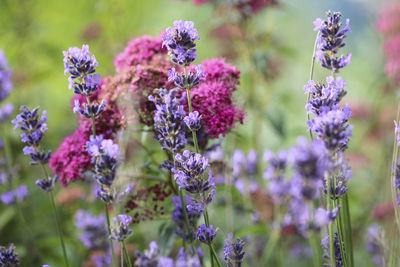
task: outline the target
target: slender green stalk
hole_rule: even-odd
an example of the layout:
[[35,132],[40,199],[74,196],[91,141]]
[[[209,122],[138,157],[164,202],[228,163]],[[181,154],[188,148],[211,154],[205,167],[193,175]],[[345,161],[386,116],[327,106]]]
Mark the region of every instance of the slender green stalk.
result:
[[266,246],[263,255],[263,257],[262,262],[267,265],[271,257],[280,238],[280,229],[278,226],[278,228],[273,230]]
[[68,267],[69,265],[68,259],[64,242],[63,235],[61,229],[60,222],[57,211],[54,199],[54,196],[52,191],[49,192],[50,199],[54,213],[54,214],[56,221],[57,229],[59,234],[60,242],[62,247],[64,259],[66,266]]
[[125,255],[126,258],[128,263],[128,266],[131,267],[133,266],[131,262],[131,260],[128,253],[126,246],[124,241],[120,242],[122,243],[122,245]]
[[124,254],[122,246],[121,247],[121,252],[120,250],[121,258],[120,262],[121,260],[121,267],[123,267],[124,263]]
[[[312,80],[313,78],[315,62],[316,54],[317,41],[319,37],[320,33],[321,32],[318,32],[316,37],[314,45],[312,58],[311,63],[310,71],[309,80]],[[312,131],[313,130],[309,129],[309,132],[311,140],[313,139],[313,136]],[[310,118],[310,115],[307,111],[307,119],[309,122]],[[307,101],[309,101],[311,97],[310,93],[308,93],[308,96]]]
[[348,193],[346,193],[343,197],[342,202],[342,206],[344,214],[343,218],[344,222],[345,237],[345,241],[347,245],[346,247],[346,251],[349,256],[349,266],[352,267],[354,266],[353,244],[352,237],[352,230],[349,206],[348,197]]
[[[110,236],[111,234],[110,215],[109,217],[108,204],[106,203],[104,203],[105,207],[105,210],[107,222],[108,235]],[[116,263],[116,260],[114,248],[112,239],[109,238],[110,246],[112,254],[113,263],[114,267]]]
[[[96,138],[96,134],[95,121],[95,117],[92,113],[91,117],[92,123],[92,129],[93,137]],[[87,102],[90,107],[91,103],[89,96],[85,97],[87,98]]]
[[[396,222],[399,233],[400,233],[400,214],[399,207],[397,204],[397,193],[395,188],[394,188],[396,176],[398,175],[397,172],[396,167],[398,162],[399,148],[396,136],[394,138],[393,146],[393,150],[392,165],[393,163],[391,174],[391,183],[390,183],[392,195],[393,206],[394,206]],[[399,123],[400,115],[400,105],[399,103],[396,118],[396,122]]]
[[[336,259],[335,254],[334,239],[333,226],[333,222],[330,222],[328,226],[329,239],[330,257],[330,265],[332,266],[336,266]],[[330,211],[331,209],[331,177],[327,177],[327,200],[326,198],[327,206],[327,210]]]
[[[220,263],[218,255],[215,251],[210,241],[208,244],[209,248],[212,253],[211,257],[215,256],[214,257],[217,263],[218,267],[221,267],[221,263]],[[207,208],[205,205],[203,215],[206,226],[209,227],[210,225],[208,213]],[[214,266],[214,264],[213,259],[212,261],[211,259],[212,267]]]
[[312,259],[314,267],[321,267],[322,264],[320,263],[322,262],[321,257],[320,241],[318,237],[315,233],[314,231],[310,231],[309,234],[309,241],[312,251]]

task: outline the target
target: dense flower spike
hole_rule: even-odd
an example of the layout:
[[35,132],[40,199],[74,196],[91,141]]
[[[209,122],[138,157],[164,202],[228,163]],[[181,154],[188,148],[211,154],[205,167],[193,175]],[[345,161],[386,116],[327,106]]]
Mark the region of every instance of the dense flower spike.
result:
[[217,234],[218,229],[214,230],[214,226],[212,225],[208,226],[208,228],[205,224],[201,224],[198,228],[196,236],[199,241],[206,244],[209,244],[213,242]]
[[194,111],[184,118],[184,122],[185,122],[187,127],[192,131],[196,131],[200,130],[201,126],[200,119],[201,121],[201,115],[196,111]]
[[258,162],[258,156],[256,150],[250,150],[248,153],[247,158],[242,151],[238,149],[234,151],[232,158],[232,169],[233,183],[238,191],[243,195],[248,195],[255,192],[259,188],[258,184],[255,179],[255,176],[257,172]]
[[183,89],[189,88],[190,89],[197,86],[200,82],[205,76],[205,74],[202,69],[200,64],[196,66],[195,71],[189,70],[188,74],[187,72],[187,78],[185,73],[176,73],[175,67],[168,71],[169,75],[168,81],[173,81],[176,86]]
[[52,191],[55,187],[55,185],[58,179],[58,177],[57,175],[53,177],[53,178],[49,176],[47,179],[37,180],[35,184],[40,187],[43,191],[48,192]]
[[245,253],[244,248],[245,243],[241,239],[237,238],[235,242],[232,242],[232,238],[233,236],[232,234],[228,234],[228,236],[226,240],[225,239],[224,254],[224,260],[227,264],[228,267],[241,267],[244,257]]
[[317,134],[318,138],[324,142],[327,149],[335,152],[340,151],[344,151],[348,146],[349,138],[352,137],[352,125],[349,125],[348,122],[351,112],[347,109],[342,110],[333,110],[326,113],[322,114],[314,119],[310,124],[310,128]]
[[[136,259],[135,266],[141,267],[154,266],[159,266],[161,265],[157,265],[159,261],[160,251],[156,242],[152,241],[149,245],[149,250],[145,250],[143,254],[139,252],[136,253]],[[169,262],[168,260],[164,259],[163,258],[162,262]],[[168,264],[167,267],[169,267]]]
[[321,66],[331,70],[334,72],[338,72],[340,68],[342,68],[350,64],[351,52],[346,56],[337,56],[338,51],[341,47],[345,46],[344,39],[351,30],[349,26],[349,19],[346,20],[346,26],[341,30],[341,17],[342,17],[341,13],[328,11],[326,15],[328,19],[324,20],[319,18],[314,21],[315,26],[314,30],[319,31],[320,35],[317,41],[317,46],[318,50],[316,53],[316,58],[321,62]]
[[341,100],[347,93],[343,88],[347,85],[344,80],[340,77],[335,79],[333,76],[329,76],[326,80],[327,84],[317,83],[311,80],[308,83],[304,88],[306,93],[310,94],[310,98],[306,106],[306,109],[309,114],[313,114],[318,116],[323,113],[333,110],[339,109],[339,105]]
[[12,71],[10,70],[3,50],[0,50],[0,102],[7,98],[7,97],[12,90],[13,88],[12,80],[11,79],[12,75]]
[[132,232],[132,230],[128,228],[132,221],[132,217],[122,214],[115,217],[113,219],[115,226],[111,228],[111,233],[110,238],[116,240],[120,242],[124,241]]
[[92,157],[94,164],[95,168],[95,172],[94,176],[93,176],[100,185],[111,186],[115,178],[118,165],[118,160],[120,155],[119,146],[109,139],[103,139],[103,135],[100,135],[95,138],[92,135],[89,140],[86,144],[86,148],[88,152]]
[[24,154],[29,155],[32,160],[31,165],[37,164],[39,163],[43,164],[47,164],[51,156],[51,151],[46,152],[40,151],[39,146],[44,134],[47,130],[47,123],[46,125],[47,118],[45,109],[42,111],[42,115],[43,116],[39,117],[39,107],[34,108],[31,112],[26,106],[22,106],[21,109],[22,112],[15,117],[17,118],[11,121],[15,125],[13,129],[20,128],[23,132],[21,135],[21,141],[27,144],[29,146],[25,146],[23,150]]
[[178,64],[187,66],[197,58],[195,46],[196,46],[195,41],[200,39],[192,21],[185,21],[179,20],[174,22],[174,27],[170,27],[166,29],[165,33],[162,35],[163,41],[162,45],[168,48],[168,55],[172,56],[172,61]]
[[186,114],[183,107],[178,100],[174,95],[177,92],[174,90],[169,91],[165,89],[158,89],[158,96],[154,97],[149,95],[149,100],[155,104],[156,108],[154,119],[154,126],[156,133],[154,136],[162,146],[162,149],[172,153],[176,153],[185,147],[187,141],[185,136],[184,125],[183,121]]
[[[338,234],[336,233],[334,233],[334,238],[335,258],[335,263],[336,263],[335,267],[342,267],[343,265],[343,256],[341,252],[341,246],[340,242],[338,238]],[[321,246],[323,247],[324,251],[324,257],[325,259],[329,259],[330,257],[329,249],[330,249],[329,239],[329,235],[326,235],[322,241],[321,242]],[[329,266],[331,265],[326,265]]]
[[0,266],[9,267],[15,267],[19,266],[19,261],[18,256],[19,255],[15,254],[15,246],[12,244],[10,244],[8,248],[2,247],[0,245]]
[[172,214],[171,219],[175,222],[176,226],[175,233],[184,240],[192,240],[194,236],[190,237],[189,234],[190,233],[194,234],[194,227],[197,221],[203,213],[203,207],[200,203],[194,202],[190,196],[186,195],[184,199],[187,209],[188,217],[191,229],[190,228],[188,232],[187,226],[185,221],[184,212],[182,206],[181,200],[179,196],[173,196],[172,201],[175,208]]
[[107,240],[108,233],[106,225],[106,219],[104,215],[94,216],[89,212],[82,210],[78,210],[75,215],[75,226],[79,229],[83,231],[79,236],[79,238],[86,248],[96,250],[100,250],[107,251],[109,247]]
[[329,173],[332,167],[332,161],[324,145],[321,141],[315,140],[309,144],[307,142],[304,138],[299,138],[297,146],[291,150],[291,154],[293,158],[293,166],[295,173],[292,182],[298,186],[292,186],[295,195],[301,199],[303,198],[308,199],[316,199],[319,195],[319,191],[322,187],[325,174]]
[[175,180],[179,187],[186,190],[190,193],[205,193],[216,186],[210,170],[209,174],[209,178],[205,179],[203,175],[207,167],[209,166],[208,159],[197,153],[186,150],[181,154],[177,154],[175,157],[175,167],[171,170],[174,174]]

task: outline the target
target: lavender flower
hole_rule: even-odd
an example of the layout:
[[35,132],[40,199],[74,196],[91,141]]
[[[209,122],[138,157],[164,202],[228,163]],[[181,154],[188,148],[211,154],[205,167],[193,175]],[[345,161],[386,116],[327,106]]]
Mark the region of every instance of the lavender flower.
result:
[[20,203],[27,197],[29,193],[27,188],[26,185],[20,185],[19,187],[14,190],[7,191],[1,194],[0,196],[0,200],[4,205],[8,205],[16,203]]
[[175,264],[175,267],[200,267],[202,266],[198,258],[196,257],[189,257],[184,249],[185,248],[180,248]]
[[324,145],[321,141],[315,140],[309,144],[307,142],[304,138],[298,138],[298,144],[291,152],[293,159],[293,168],[295,172],[294,176],[292,179],[292,193],[297,197],[301,199],[304,198],[309,200],[318,198],[319,191],[322,187],[325,174],[331,170],[332,166],[331,159]]
[[47,179],[37,180],[35,183],[36,185],[40,187],[43,191],[48,192],[52,191],[55,187],[56,182],[58,178],[57,174],[56,176],[53,177],[53,178],[49,176]]
[[366,249],[372,256],[374,263],[378,266],[384,266],[384,243],[382,239],[382,232],[381,230],[378,226],[374,225],[370,225],[367,230],[366,243]]
[[201,115],[196,111],[194,111],[184,118],[184,121],[189,129],[189,130],[193,131],[197,131],[200,130],[201,126],[200,119],[201,121]]
[[114,239],[123,242],[127,237],[129,235],[132,233],[132,230],[128,228],[132,221],[132,217],[122,214],[115,217],[113,218],[114,224],[115,222],[116,226],[111,228],[111,232],[110,239]]
[[14,111],[14,106],[12,104],[8,103],[4,105],[4,106],[0,108],[0,124],[4,122],[11,116]]
[[215,226],[211,225],[207,227],[205,224],[201,224],[198,228],[197,234],[196,235],[198,240],[203,243],[208,244],[212,243],[214,240],[217,234],[218,229],[215,229],[214,231],[214,227]]
[[304,86],[305,93],[308,93],[310,97],[306,106],[306,109],[309,114],[314,114],[318,116],[323,113],[333,110],[339,109],[339,104],[341,100],[347,93],[343,88],[347,85],[343,79],[339,77],[335,79],[333,76],[328,76],[326,80],[327,84],[316,83],[312,80],[309,81],[308,84]]
[[210,169],[208,179],[203,179],[203,174],[208,166],[209,166],[208,159],[197,153],[186,150],[181,154],[177,154],[175,157],[175,162],[176,164],[172,171],[174,174],[175,179],[180,188],[184,189],[190,193],[205,193],[211,189],[215,188],[215,183]]
[[[159,262],[160,251],[156,242],[152,241],[149,245],[149,250],[145,250],[143,254],[139,252],[136,253],[136,257],[135,266],[140,267],[144,267],[153,266],[157,267],[159,266],[163,266],[165,265],[160,265]],[[165,262],[165,260],[162,261]]]
[[[347,184],[348,180],[352,178],[352,172],[351,168],[348,164],[348,162],[343,159],[343,155],[342,154],[338,154],[338,158],[336,163],[335,161],[335,170],[337,174],[335,175],[336,181],[335,185],[331,184],[330,183],[331,189],[330,195],[333,200],[337,199],[344,195],[348,190]],[[324,193],[327,194],[326,185],[325,183],[324,186]]]
[[89,212],[82,210],[78,210],[75,215],[75,226],[79,229],[84,230],[79,236],[79,238],[86,248],[96,250],[101,250],[106,251],[109,247],[107,240],[108,232],[106,226],[106,219],[104,215],[94,216]]
[[182,105],[180,105],[179,101],[174,95],[176,91],[174,90],[169,91],[165,89],[158,89],[158,97],[149,96],[149,100],[153,102],[156,107],[154,119],[154,128],[156,133],[154,136],[161,145],[163,150],[168,151],[172,153],[176,153],[185,147],[187,141],[185,135],[184,126],[183,121],[186,114]]
[[189,240],[193,240],[194,236],[190,237],[189,234],[190,233],[194,234],[193,228],[197,221],[201,216],[203,211],[203,207],[200,203],[194,202],[192,198],[188,194],[184,198],[185,204],[186,202],[187,213],[190,225],[190,231],[188,231],[183,211],[182,206],[181,200],[179,196],[173,196],[172,201],[175,208],[172,214],[171,219],[175,222],[176,226],[175,233],[185,241]]
[[12,244],[10,244],[8,248],[2,247],[0,245],[0,266],[11,267],[15,267],[19,266],[19,261],[18,256],[15,252],[15,246]]
[[399,206],[400,206],[400,193],[397,192],[400,190],[400,163],[396,163],[396,161],[393,166],[392,164],[392,168],[394,168],[394,172],[395,174],[394,179],[393,183],[394,181],[393,187],[396,192],[396,198],[397,200],[396,205]]
[[45,152],[39,150],[39,146],[44,134],[47,130],[47,123],[46,125],[47,118],[45,109],[42,111],[42,115],[40,118],[38,113],[39,107],[34,108],[31,112],[26,106],[22,106],[21,109],[22,112],[15,117],[17,118],[11,121],[15,125],[13,129],[20,128],[23,132],[21,135],[21,141],[29,145],[23,148],[23,152],[31,157],[32,161],[30,164],[33,165],[40,163],[45,165],[49,160],[51,156],[51,151]]
[[103,100],[100,104],[92,103],[90,105],[86,103],[81,104],[78,99],[74,101],[74,106],[73,111],[74,113],[78,113],[87,118],[91,118],[92,116],[96,117],[101,113],[103,112],[106,105],[106,102]]
[[172,56],[172,61],[180,65],[188,66],[192,62],[197,58],[196,49],[194,49],[196,45],[195,41],[200,39],[192,21],[185,21],[179,20],[174,22],[174,27],[167,28],[165,32],[162,36],[163,41],[162,46],[167,47],[169,55]]
[[316,53],[316,58],[321,62],[321,66],[330,69],[334,72],[338,72],[340,68],[342,68],[350,64],[351,52],[346,56],[337,57],[338,49],[345,46],[344,39],[351,30],[349,26],[349,19],[346,20],[346,26],[341,30],[341,17],[342,17],[341,13],[328,11],[326,15],[327,19],[324,21],[319,18],[314,21],[315,26],[314,30],[319,31],[320,35],[317,41],[317,46],[318,50]]
[[244,248],[244,243],[241,239],[237,238],[235,242],[232,242],[232,237],[234,236],[230,233],[225,241],[224,252],[224,260],[227,264],[228,267],[241,267],[245,253]]
[[349,138],[352,137],[352,125],[348,124],[351,113],[348,108],[343,110],[333,110],[326,113],[322,114],[314,119],[310,124],[310,128],[317,134],[318,138],[324,142],[327,149],[334,152],[340,151],[344,151],[348,146]]
[[118,165],[118,161],[120,154],[119,148],[118,144],[114,144],[111,139],[102,139],[102,136],[97,136],[96,139],[90,136],[90,140],[86,144],[86,149],[91,156],[93,161],[95,165],[95,172],[94,176],[93,176],[100,185],[111,186],[115,178]]
[[11,77],[12,77],[12,72],[9,68],[5,55],[3,50],[0,50],[0,102],[7,98],[7,97],[12,90],[13,88]]
[[[335,256],[335,260],[336,266],[334,267],[342,267],[343,265],[343,256],[341,252],[341,245],[338,236],[338,235],[335,231],[334,236],[334,240]],[[323,247],[324,251],[324,258],[328,260],[330,259],[330,249],[329,234],[327,234],[321,242],[321,246]],[[331,265],[326,265],[329,266]]]
[[190,89],[196,87],[205,76],[205,74],[202,70],[201,65],[198,65],[195,72],[190,70],[187,74],[187,78],[185,73],[181,72],[182,73],[177,73],[175,68],[170,68],[172,69],[168,71],[169,74],[168,81],[174,81],[174,84],[178,87],[184,89],[188,88]]
[[269,151],[265,152],[264,156],[264,160],[268,161],[268,166],[264,173],[264,179],[269,180],[268,186],[268,190],[275,204],[284,204],[289,197],[290,193],[291,186],[290,181],[285,180],[284,174],[287,167],[288,161],[288,156],[286,151],[280,150],[276,155]]

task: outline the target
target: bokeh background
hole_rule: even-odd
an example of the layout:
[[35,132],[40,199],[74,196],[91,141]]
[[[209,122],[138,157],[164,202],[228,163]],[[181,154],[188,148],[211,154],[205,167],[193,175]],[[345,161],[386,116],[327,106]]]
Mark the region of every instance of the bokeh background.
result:
[[[323,17],[326,10],[340,11],[345,18],[349,18],[352,31],[348,36],[344,50],[353,54],[351,65],[340,74],[348,83],[348,94],[344,100],[353,110],[353,137],[347,154],[354,172],[354,178],[349,182],[351,211],[357,266],[373,266],[371,258],[365,250],[364,239],[366,227],[372,223],[378,223],[386,227],[388,236],[392,233],[391,223],[393,219],[390,206],[391,200],[389,176],[393,141],[393,122],[397,100],[397,89],[390,79],[385,76],[384,69],[385,60],[382,51],[382,38],[375,26],[380,10],[390,2],[385,1],[363,0],[324,1],[318,0],[280,0],[279,5],[262,11],[245,24],[246,35],[254,37],[257,41],[246,40],[224,43],[220,36],[236,34],[235,29],[222,27],[227,21],[227,14],[210,4],[197,6],[188,1],[148,0],[143,1],[121,0],[54,1],[40,0],[0,0],[0,49],[4,50],[13,71],[14,90],[8,100],[16,106],[25,105],[32,107],[39,106],[48,112],[48,131],[44,142],[45,146],[55,151],[62,140],[78,127],[69,102],[73,94],[68,88],[62,60],[62,51],[71,46],[80,46],[84,43],[88,44],[100,64],[98,71],[103,77],[116,73],[112,62],[115,56],[122,51],[131,38],[146,35],[157,36],[177,19],[194,21],[201,37],[198,43],[198,52],[200,60],[213,57],[228,56],[228,62],[235,64],[242,73],[241,84],[235,97],[237,103],[247,112],[244,124],[237,127],[223,142],[227,158],[237,148],[247,151],[254,148],[262,155],[264,149],[276,150],[289,147],[294,144],[298,136],[307,136],[304,87],[308,79],[315,36],[312,23],[316,17]],[[41,171],[28,165],[29,159],[22,155],[18,133],[12,131],[11,123],[1,125],[1,135],[10,139],[14,162],[19,170],[15,178],[28,185],[30,192],[29,201],[23,203],[19,211],[11,206],[0,205],[0,244],[15,243],[21,256],[26,263],[21,266],[37,266],[41,262],[61,267],[61,251],[57,248],[58,240],[56,235],[50,238],[41,239],[54,229],[48,201],[34,184]],[[74,266],[79,266],[88,254],[75,237],[73,215],[83,203],[71,203],[62,207],[63,223],[69,234],[67,240],[69,251],[75,250]],[[142,249],[147,247],[148,242],[160,236],[151,225],[134,228],[134,237],[132,242]],[[284,266],[300,266],[302,262],[292,257],[285,257]],[[316,65],[315,78],[321,80],[329,74]],[[244,231],[262,236],[261,230],[252,228]],[[26,219],[28,227],[19,221],[20,211]]]

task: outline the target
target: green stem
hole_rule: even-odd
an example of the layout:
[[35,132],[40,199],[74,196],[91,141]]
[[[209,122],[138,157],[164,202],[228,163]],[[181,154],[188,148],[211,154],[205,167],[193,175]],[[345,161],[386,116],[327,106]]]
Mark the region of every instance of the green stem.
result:
[[[333,226],[333,222],[330,222],[328,226],[329,239],[330,257],[330,265],[332,266],[336,266],[336,259],[335,254],[334,239]],[[326,198],[327,206],[327,210],[330,211],[331,211],[331,181],[330,177],[327,177],[327,182],[326,180],[327,186],[327,200]]]
[[[398,145],[396,136],[395,135],[393,144],[393,148],[392,165],[393,163],[391,174],[391,183],[390,183],[392,195],[393,206],[394,206],[396,222],[399,233],[400,233],[400,212],[399,207],[397,204],[397,193],[395,188],[394,188],[396,176],[397,176],[397,172],[396,168],[398,161],[399,147]],[[400,117],[400,105],[399,103],[396,118],[396,122],[399,123]]]
[[191,227],[188,215],[185,201],[183,195],[183,193],[181,189],[179,189],[179,195],[181,200],[182,208],[184,215],[187,227],[188,232],[189,234],[191,247],[193,251],[194,254],[198,253],[197,252],[194,247],[193,242],[193,238],[192,234]]
[[126,246],[124,241],[122,241],[122,246],[125,254],[126,260],[127,258],[128,266],[131,267],[132,267],[131,259],[130,259]]
[[342,207],[343,205],[344,217],[344,223],[345,227],[344,227],[346,238],[345,238],[347,246],[346,249],[349,256],[349,265],[352,267],[354,266],[353,244],[352,239],[352,233],[351,228],[352,230],[351,222],[349,206],[348,197],[348,193],[347,193],[343,196]]
[[276,246],[280,238],[280,229],[279,227],[273,231],[272,232],[264,251],[262,262],[265,264],[268,264],[268,260],[269,261]]
[[64,260],[67,267],[69,266],[69,264],[65,246],[63,236],[61,229],[60,223],[56,207],[54,199],[54,196],[52,191],[49,192],[50,199],[54,213],[56,221],[57,228],[59,235],[60,240],[63,252]]
[[[187,98],[188,102],[189,112],[192,113],[192,107],[190,93],[189,89],[189,85],[186,86]],[[195,131],[192,131],[193,140],[196,152],[197,153],[199,153],[200,150],[199,149],[198,143],[197,136]],[[185,73],[185,79],[187,80],[188,75],[187,74],[187,68],[185,65],[184,69]]]
[[321,262],[321,256],[320,245],[320,241],[317,236],[313,231],[310,231],[309,234],[309,241],[312,251],[312,258],[314,267],[319,267],[322,265]]
[[[108,235],[109,235],[110,237],[111,233],[110,218],[108,209],[108,205],[107,203],[103,203],[105,204],[105,210],[107,222]],[[116,260],[114,248],[112,239],[109,238],[111,252],[112,252],[113,265],[115,266],[116,262]]]
[[[317,42],[318,38],[320,34],[320,32],[318,32],[316,37],[314,45],[312,58],[311,63],[310,71],[309,80],[312,80],[313,78],[315,62]],[[313,136],[312,131],[313,130],[309,129],[309,132],[311,140],[313,139]],[[310,118],[310,115],[307,111],[307,119],[309,122]],[[308,93],[308,96],[307,101],[309,101],[311,97],[310,93]]]
[[[214,257],[217,263],[218,267],[222,267],[221,266],[218,255],[215,251],[211,243],[209,242],[208,244],[209,248],[212,253],[211,257]],[[210,225],[208,213],[207,208],[205,205],[203,215],[206,226],[209,227]],[[213,259],[212,261],[211,259],[212,267],[214,266],[214,264]]]
[[[95,122],[95,118],[93,114],[91,115],[92,125],[92,129],[93,137],[96,138],[96,133]],[[86,96],[88,105],[89,105],[90,107],[91,103],[89,96]]]

